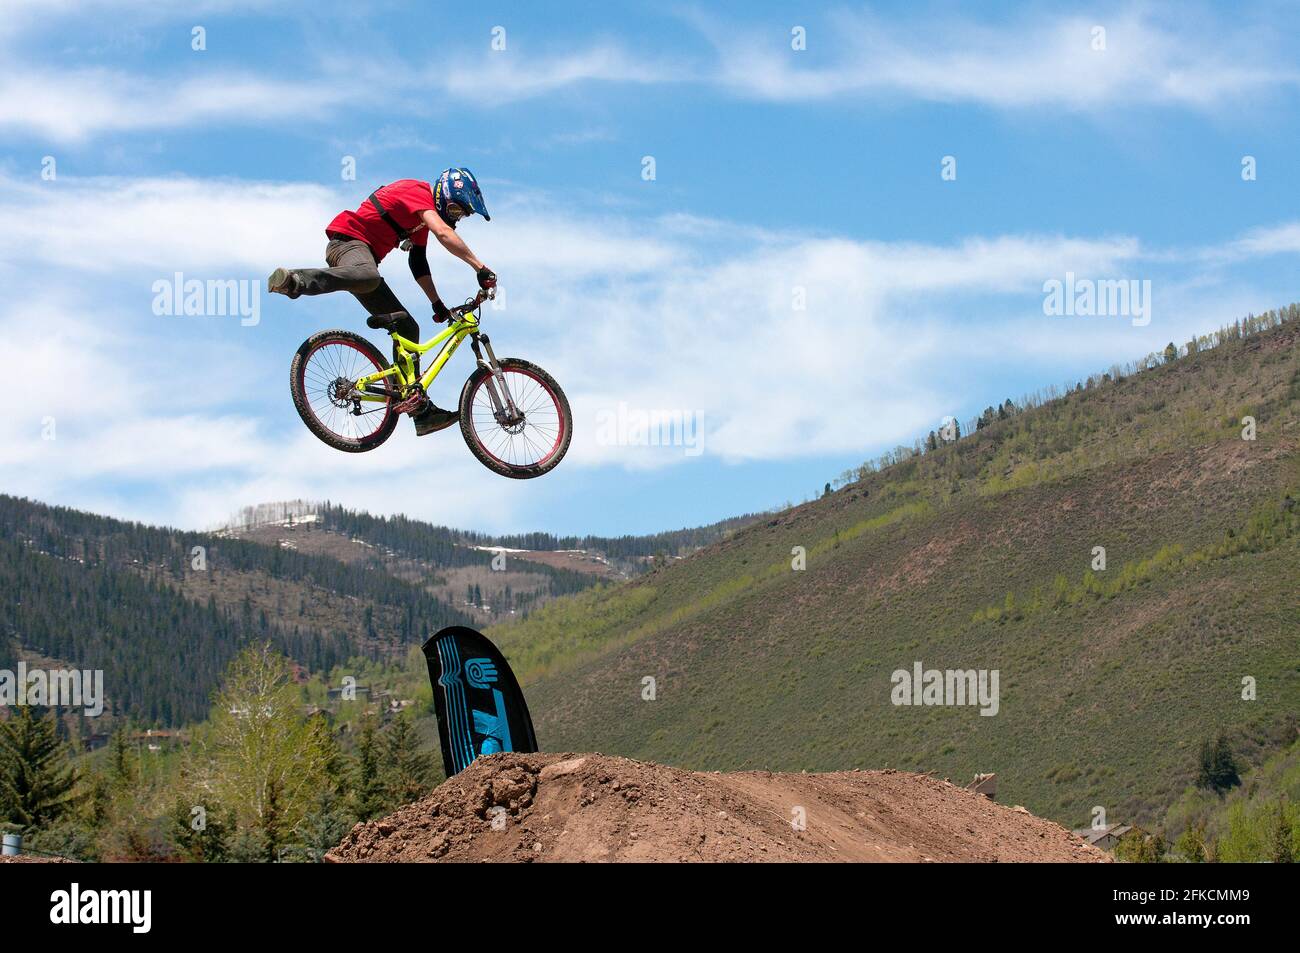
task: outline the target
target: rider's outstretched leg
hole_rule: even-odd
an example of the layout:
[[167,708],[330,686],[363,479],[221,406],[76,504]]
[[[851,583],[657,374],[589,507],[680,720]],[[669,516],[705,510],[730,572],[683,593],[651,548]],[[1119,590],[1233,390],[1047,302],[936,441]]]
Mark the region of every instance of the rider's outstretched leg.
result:
[[296,298],[302,295],[316,295],[348,290],[356,294],[373,292],[382,282],[375,257],[369,246],[360,240],[335,238],[330,240],[326,250],[327,269],[276,269],[268,279],[268,291]]

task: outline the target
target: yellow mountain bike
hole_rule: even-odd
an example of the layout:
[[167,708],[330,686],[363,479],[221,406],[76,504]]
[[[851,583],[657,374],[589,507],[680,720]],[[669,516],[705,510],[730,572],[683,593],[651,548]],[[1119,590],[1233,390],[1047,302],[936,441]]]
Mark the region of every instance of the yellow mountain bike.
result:
[[[395,357],[391,364],[367,338],[345,330],[322,331],[302,343],[291,364],[291,390],[296,409],[311,432],[331,447],[348,452],[365,452],[382,444],[391,436],[402,413],[415,414],[428,405],[427,389],[467,336],[478,362],[462,389],[459,404],[459,428],[473,456],[494,472],[511,478],[528,479],[548,473],[565,456],[572,436],[572,414],[566,397],[550,374],[530,362],[515,358],[496,359],[488,335],[480,330],[481,304],[494,293],[483,291],[452,311],[448,327],[427,342],[417,344],[392,330],[407,314],[373,315],[366,324],[387,331],[395,343]],[[439,349],[424,374],[419,372],[420,356]]]

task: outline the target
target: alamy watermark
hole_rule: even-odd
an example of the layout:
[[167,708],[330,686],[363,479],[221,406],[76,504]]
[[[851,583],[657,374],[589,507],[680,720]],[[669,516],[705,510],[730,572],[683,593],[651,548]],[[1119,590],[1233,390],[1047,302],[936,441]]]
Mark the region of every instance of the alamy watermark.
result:
[[152,305],[153,314],[160,316],[239,316],[241,325],[246,327],[257,326],[260,322],[261,282],[254,279],[187,279],[182,272],[175,272],[173,277],[155,280],[150,288],[154,294]]
[[615,410],[605,409],[598,412],[596,438],[600,446],[631,446],[682,447],[686,456],[698,456],[703,453],[704,433],[703,412],[699,410],[631,409],[626,402],[620,402]]
[[82,889],[78,882],[72,882],[68,890],[56,890],[50,894],[51,909],[49,915],[50,923],[56,925],[127,925],[136,934],[149,933],[151,928],[152,891],[147,889]]
[[960,670],[924,669],[921,661],[915,661],[911,671],[899,669],[891,674],[891,703],[896,706],[980,706],[980,716],[995,716],[999,710],[999,670],[972,669]]
[[1133,327],[1145,327],[1151,322],[1151,279],[1095,279],[1079,278],[1072,272],[1066,272],[1065,279],[1049,279],[1043,283],[1043,313],[1048,316],[1130,317]]
[[82,708],[87,717],[97,717],[104,711],[104,670],[86,670],[64,669],[57,670],[29,669],[26,663],[19,661],[16,671],[0,668],[0,707],[29,706]]

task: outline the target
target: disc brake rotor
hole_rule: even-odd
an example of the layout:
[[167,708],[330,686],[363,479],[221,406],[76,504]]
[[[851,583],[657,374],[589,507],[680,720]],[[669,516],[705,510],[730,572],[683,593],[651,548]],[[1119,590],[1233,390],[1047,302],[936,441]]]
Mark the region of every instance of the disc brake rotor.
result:
[[331,403],[338,408],[346,409],[352,404],[352,393],[354,389],[354,383],[346,378],[338,377],[328,385],[327,395]]

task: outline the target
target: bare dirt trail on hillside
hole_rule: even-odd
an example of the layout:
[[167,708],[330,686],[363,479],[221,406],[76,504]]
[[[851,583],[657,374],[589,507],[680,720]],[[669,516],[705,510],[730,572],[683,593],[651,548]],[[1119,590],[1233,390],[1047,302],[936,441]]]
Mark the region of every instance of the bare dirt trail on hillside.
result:
[[783,774],[767,772],[701,773],[595,754],[504,754],[484,757],[425,797],[385,818],[356,826],[325,859],[335,862],[531,861],[683,861],[1104,862],[1108,857],[1059,826],[1016,808],[1006,807],[942,780],[900,771],[856,771],[819,774]]

